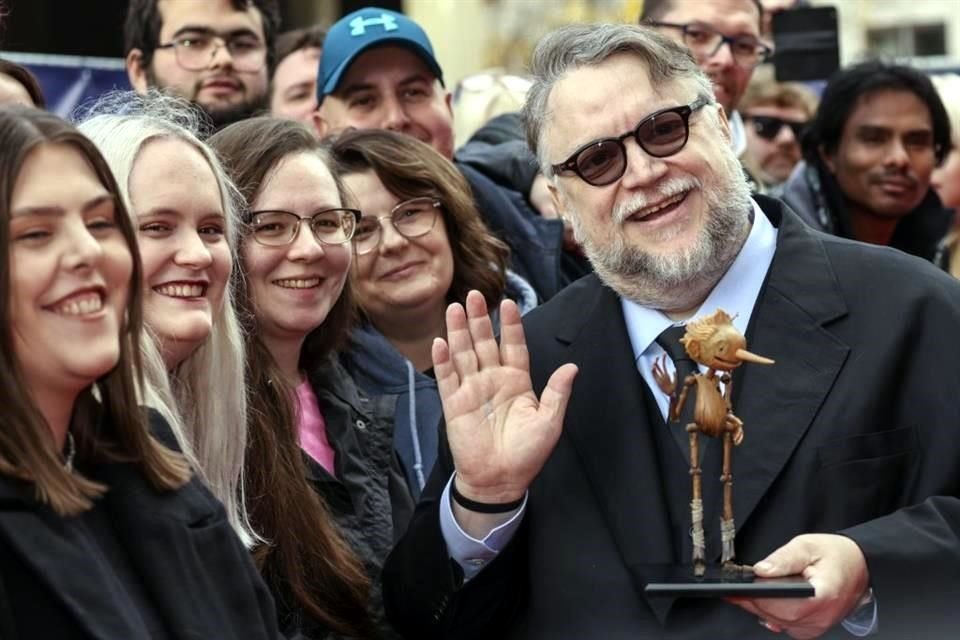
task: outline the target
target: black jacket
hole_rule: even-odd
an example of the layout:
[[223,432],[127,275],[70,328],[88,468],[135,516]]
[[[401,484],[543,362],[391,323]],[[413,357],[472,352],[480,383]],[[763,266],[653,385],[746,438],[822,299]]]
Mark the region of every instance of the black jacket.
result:
[[[801,161],[797,166],[778,194],[806,223],[816,229],[847,238],[852,238],[845,199],[836,181],[820,162],[813,165]],[[951,226],[954,212],[943,207],[935,191],[930,188],[921,203],[898,222],[889,246],[928,260],[933,260],[939,243]]]
[[[274,640],[278,635],[273,601],[250,557],[229,525],[224,508],[196,478],[177,491],[162,493],[154,490],[135,464],[101,463],[91,467],[80,460],[77,465],[85,474],[106,484],[110,489],[93,507],[105,510],[115,539],[157,618],[162,621],[168,638],[199,640],[211,639]],[[122,594],[124,585],[109,562],[100,562],[99,549],[79,526],[79,518],[61,518],[35,500],[31,486],[0,476],[0,636],[3,640],[130,639],[147,637],[139,611],[124,598],[113,597],[112,589]],[[155,430],[168,431],[156,414],[150,415]]]
[[[304,452],[310,482],[324,499],[344,539],[362,561],[372,581],[369,610],[382,639],[396,637],[384,617],[379,576],[386,558],[394,543],[404,531],[413,513],[414,503],[393,445],[392,399],[372,398],[361,392],[336,357],[331,356],[308,371],[308,378],[322,411],[329,443],[335,451],[335,478]],[[280,593],[278,600],[283,629],[290,635],[295,630],[310,640],[338,638],[318,622],[305,617],[286,595]]]
[[[879,638],[953,638],[960,619],[960,483],[960,402],[960,341],[953,339],[960,324],[960,284],[928,263],[887,248],[858,243],[812,231],[778,201],[756,197],[778,232],[776,252],[746,334],[751,350],[777,360],[773,367],[743,367],[734,378],[736,414],[744,421],[745,438],[733,459],[737,559],[755,563],[799,533],[837,531],[854,539],[865,555],[879,609]],[[558,444],[531,487],[523,525],[501,554],[465,586],[449,558],[439,529],[438,496],[452,469],[449,454],[442,456],[407,533],[391,555],[384,571],[385,599],[389,616],[410,638],[522,638],[526,640],[565,638],[770,638],[754,617],[724,601],[649,599],[643,592],[652,565],[680,560],[672,530],[655,430],[668,427],[648,409],[654,400],[636,368],[618,296],[591,275],[524,317],[534,390],[539,394],[553,370],[567,361],[580,366]],[[719,561],[718,526],[712,526],[707,545]],[[839,627],[826,637],[849,638]]]

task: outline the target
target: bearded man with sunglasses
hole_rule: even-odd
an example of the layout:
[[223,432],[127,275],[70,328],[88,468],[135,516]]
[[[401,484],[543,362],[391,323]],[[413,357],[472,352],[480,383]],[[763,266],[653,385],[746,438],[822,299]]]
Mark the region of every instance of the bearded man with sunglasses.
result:
[[[731,148],[729,122],[688,50],[651,30],[629,25],[569,25],[543,38],[532,55],[533,84],[523,111],[528,141],[597,273],[571,285],[522,320],[510,302],[500,306],[501,338],[497,345],[481,295],[448,309],[446,339],[434,343],[433,360],[447,425],[440,456],[409,529],[388,559],[383,579],[388,616],[408,638],[767,638],[775,630],[799,638],[860,636],[881,629],[892,637],[954,637],[960,570],[960,449],[956,326],[960,323],[960,283],[916,258],[814,232],[779,201],[751,195]],[[665,421],[669,400],[653,379],[653,363],[683,358],[666,336],[676,326],[721,309],[730,313],[752,349],[776,360],[774,367],[738,369],[733,375],[733,402],[746,434],[735,462],[736,559],[754,564],[759,577],[803,574],[817,594],[807,599],[664,599],[645,595],[644,585],[660,576],[658,566],[690,558],[689,470],[684,427]],[[719,522],[720,448],[712,442],[703,454],[704,522]],[[720,561],[722,537],[715,525],[705,541],[707,562]]]
[[741,100],[738,108],[745,123],[747,148],[742,160],[745,166],[762,184],[767,192],[786,181],[801,158],[800,141],[804,130],[816,111],[818,97],[809,89],[800,83],[779,83],[770,78],[762,79],[755,77]]

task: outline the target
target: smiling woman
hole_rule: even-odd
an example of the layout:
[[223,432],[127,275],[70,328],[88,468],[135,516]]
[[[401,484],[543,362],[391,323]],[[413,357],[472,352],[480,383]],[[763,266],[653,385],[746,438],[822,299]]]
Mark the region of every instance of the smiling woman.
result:
[[389,398],[393,409],[394,445],[403,464],[411,494],[419,496],[437,456],[441,411],[430,355],[433,340],[444,335],[444,311],[451,302],[464,302],[471,288],[481,291],[490,309],[496,309],[504,296],[516,300],[523,313],[537,305],[537,297],[530,284],[506,268],[509,249],[491,234],[479,215],[468,183],[454,165],[429,145],[395,131],[357,130],[338,136],[332,147],[344,179],[363,212],[353,244],[357,256],[350,276],[364,320],[354,332],[345,360],[348,368],[367,392]]
[[145,400],[170,422],[184,450],[193,456],[198,471],[227,509],[234,527],[249,547],[258,539],[248,522],[241,494],[244,451],[246,447],[246,397],[243,373],[243,349],[230,283],[238,230],[235,190],[211,150],[196,137],[197,115],[181,101],[153,92],[144,98],[130,92],[103,96],[79,128],[99,146],[119,182],[120,191],[134,221],[143,264],[144,318],[152,339],[142,340],[141,349],[146,366]]
[[276,638],[274,612],[246,552],[230,528],[222,507],[190,473],[185,459],[159,442],[169,437],[167,426],[156,413],[149,415],[137,405],[137,387],[141,374],[138,350],[141,328],[140,264],[134,232],[115,181],[94,145],[63,120],[35,110],[0,107],[0,258],[5,266],[0,277],[0,382],[0,434],[0,638],[186,637],[186,633],[222,638]]
[[210,138],[210,145],[222,155],[232,177],[248,202],[239,263],[243,278],[237,287],[237,305],[246,325],[248,375],[251,392],[251,440],[247,460],[247,501],[254,527],[271,542],[256,549],[254,554],[279,604],[282,630],[309,638],[324,638],[331,631],[351,637],[393,637],[385,625],[379,591],[371,591],[395,537],[406,525],[413,507],[392,451],[390,422],[379,411],[381,403],[360,393],[335,355],[349,333],[353,310],[348,274],[352,260],[350,241],[361,212],[348,208],[342,183],[332,171],[329,153],[306,126],[290,120],[255,118],[230,125]]

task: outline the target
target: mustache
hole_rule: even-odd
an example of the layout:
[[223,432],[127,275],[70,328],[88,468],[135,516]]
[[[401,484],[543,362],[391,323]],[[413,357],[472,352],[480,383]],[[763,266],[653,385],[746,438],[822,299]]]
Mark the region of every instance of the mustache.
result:
[[692,176],[684,176],[665,180],[649,191],[636,194],[628,200],[617,205],[613,212],[613,220],[618,224],[622,224],[625,220],[638,211],[658,202],[662,201],[687,191],[702,187],[701,180]]
[[869,177],[870,184],[880,184],[884,182],[892,180],[900,183],[904,183],[910,188],[915,188],[919,186],[919,180],[914,176],[902,170],[885,170],[882,173],[874,174]]

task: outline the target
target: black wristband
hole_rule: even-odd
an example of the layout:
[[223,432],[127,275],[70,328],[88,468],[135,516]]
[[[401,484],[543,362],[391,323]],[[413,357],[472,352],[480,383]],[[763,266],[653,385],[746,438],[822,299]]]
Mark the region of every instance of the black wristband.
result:
[[470,511],[487,514],[498,514],[511,512],[521,507],[524,501],[523,497],[517,500],[506,503],[484,503],[471,500],[465,497],[457,490],[455,481],[451,483],[451,495],[454,501],[462,507]]

